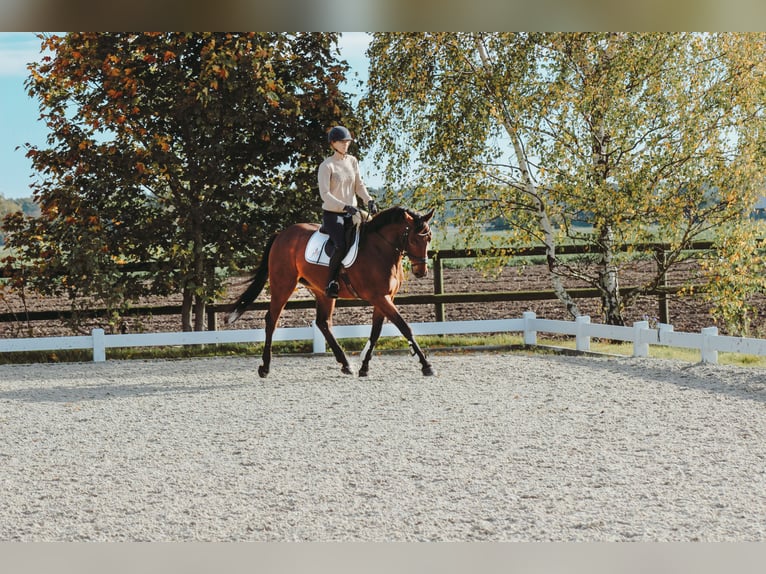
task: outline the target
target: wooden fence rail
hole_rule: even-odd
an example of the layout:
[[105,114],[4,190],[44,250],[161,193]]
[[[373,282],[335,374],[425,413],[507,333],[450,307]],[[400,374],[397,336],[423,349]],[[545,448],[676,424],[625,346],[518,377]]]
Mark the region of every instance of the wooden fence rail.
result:
[[[446,249],[431,252],[433,284],[433,294],[400,295],[396,297],[396,305],[434,305],[436,322],[443,322],[446,318],[445,305],[458,303],[507,302],[519,301],[552,300],[557,298],[553,290],[445,293],[444,272],[444,261],[479,257],[484,252],[476,249]],[[71,318],[73,314],[70,310],[49,310],[45,311],[0,312],[0,322],[62,320]],[[645,294],[657,297],[659,323],[670,323],[667,295],[678,294],[684,287],[665,284]],[[156,315],[179,315],[181,311],[180,305],[133,307],[120,312],[125,316]],[[637,251],[653,253],[658,261],[671,246],[662,242],[623,247]],[[209,330],[217,330],[216,314],[230,311],[230,304],[214,304],[207,307],[207,322]],[[581,255],[594,252],[589,246],[575,245],[559,246],[557,252],[562,255]],[[575,288],[567,290],[572,298],[592,298],[600,296],[600,292],[593,288]],[[521,250],[507,250],[517,257],[538,257],[545,254],[544,247],[531,247]],[[286,309],[309,309],[315,306],[314,298],[287,301]],[[123,270],[127,273],[152,271],[153,266],[149,264],[126,264]],[[338,300],[337,307],[367,306],[367,302],[355,300]],[[713,246],[712,242],[696,242],[690,245],[690,250],[710,250]],[[249,310],[264,311],[268,308],[268,302],[260,301],[250,305]],[[88,311],[87,316],[99,317],[107,314],[108,310],[104,308],[95,308]],[[621,293],[631,292],[636,287],[623,287]]]

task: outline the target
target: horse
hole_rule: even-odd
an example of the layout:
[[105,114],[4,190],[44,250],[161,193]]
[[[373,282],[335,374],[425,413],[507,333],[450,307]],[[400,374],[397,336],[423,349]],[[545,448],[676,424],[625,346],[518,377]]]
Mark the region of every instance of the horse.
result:
[[[359,240],[358,254],[354,263],[341,269],[339,279],[341,299],[362,299],[373,306],[371,333],[362,353],[362,364],[357,376],[367,376],[374,348],[386,319],[395,325],[408,342],[412,353],[418,357],[423,376],[432,376],[435,372],[394,303],[394,298],[404,281],[403,256],[410,259],[413,274],[419,278],[427,276],[427,252],[432,236],[428,223],[434,213],[433,209],[424,215],[407,208],[397,206],[381,211],[358,226]],[[305,254],[307,243],[320,225],[312,223],[296,223],[273,235],[266,245],[261,262],[250,285],[233,305],[227,323],[233,324],[258,296],[268,280],[271,294],[269,307],[265,317],[265,339],[259,375],[262,379],[270,373],[272,336],[285,305],[299,283],[307,287],[316,299],[316,324],[332,351],[344,374],[352,374],[346,355],[332,333],[332,317],[337,301],[324,293],[328,278],[328,267],[307,261]]]

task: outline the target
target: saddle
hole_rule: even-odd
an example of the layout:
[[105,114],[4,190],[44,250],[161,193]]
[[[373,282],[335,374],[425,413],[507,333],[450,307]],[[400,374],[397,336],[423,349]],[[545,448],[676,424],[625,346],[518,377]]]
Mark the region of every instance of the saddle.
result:
[[[332,245],[329,241],[329,236],[320,228],[312,234],[307,243],[305,251],[305,258],[307,262],[328,267],[332,250]],[[358,228],[352,226],[353,232],[353,238],[350,242],[350,247],[342,262],[343,267],[348,268],[354,264],[358,255],[360,234]]]

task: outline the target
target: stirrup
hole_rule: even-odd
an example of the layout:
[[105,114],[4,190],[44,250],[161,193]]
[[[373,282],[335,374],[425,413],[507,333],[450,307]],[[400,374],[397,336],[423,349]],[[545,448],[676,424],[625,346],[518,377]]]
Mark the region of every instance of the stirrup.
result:
[[326,297],[334,298],[338,298],[339,294],[339,283],[333,279],[327,286],[325,290]]

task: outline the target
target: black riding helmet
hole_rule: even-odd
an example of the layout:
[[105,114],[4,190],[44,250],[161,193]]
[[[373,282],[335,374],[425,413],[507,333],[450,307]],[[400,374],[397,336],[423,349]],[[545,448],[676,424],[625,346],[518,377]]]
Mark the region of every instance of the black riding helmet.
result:
[[328,136],[328,142],[331,144],[337,141],[342,141],[349,140],[353,141],[350,131],[344,126],[335,126],[329,131]]

